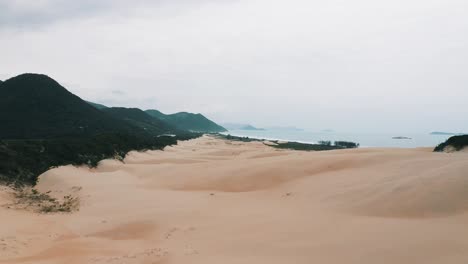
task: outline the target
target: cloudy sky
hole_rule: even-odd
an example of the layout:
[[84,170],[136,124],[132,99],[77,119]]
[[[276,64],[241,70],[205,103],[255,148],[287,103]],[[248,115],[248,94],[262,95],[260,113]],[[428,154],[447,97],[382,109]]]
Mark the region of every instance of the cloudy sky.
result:
[[57,80],[69,90],[83,98],[112,106],[133,106],[145,109],[154,108],[170,113],[180,111],[200,112],[217,121],[251,123],[258,126],[291,125],[312,130],[391,132],[468,131],[468,2],[464,0],[287,0],[78,0],[0,0],[0,80],[26,72],[44,73]]

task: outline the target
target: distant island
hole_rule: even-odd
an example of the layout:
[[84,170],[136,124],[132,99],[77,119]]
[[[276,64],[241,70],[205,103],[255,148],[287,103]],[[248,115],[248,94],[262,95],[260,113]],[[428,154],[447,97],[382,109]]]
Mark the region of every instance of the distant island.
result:
[[286,127],[280,126],[274,126],[272,127],[267,127],[266,129],[270,130],[274,130],[291,131],[304,131],[304,129],[295,127],[293,126],[284,126]]
[[402,136],[395,136],[397,137],[392,137],[392,139],[401,140],[410,140],[413,138]]
[[430,135],[453,135],[451,136],[459,135],[463,135],[463,133],[459,133],[447,132],[441,132],[435,131],[437,132],[431,132]]
[[226,123],[221,125],[224,125],[222,126],[229,130],[243,130],[258,131],[262,131],[266,129],[254,127],[253,125],[247,124],[228,123]]
[[[230,123],[225,123],[221,125],[223,125],[227,130],[233,130],[262,131],[268,130],[285,131],[304,131],[303,129],[292,126],[274,126],[262,128],[258,128],[250,124]],[[334,131],[329,131],[332,132]]]
[[241,127],[240,130],[257,130],[261,131],[266,129],[261,128],[257,128],[251,125],[248,125]]

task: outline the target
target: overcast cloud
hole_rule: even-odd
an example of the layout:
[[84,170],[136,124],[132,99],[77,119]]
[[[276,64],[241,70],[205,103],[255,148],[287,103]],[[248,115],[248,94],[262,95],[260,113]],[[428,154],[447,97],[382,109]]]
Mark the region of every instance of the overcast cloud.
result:
[[338,131],[405,132],[427,132],[439,130],[468,132],[468,2],[460,0],[397,0],[387,1],[365,0],[291,0],[287,1],[271,0],[161,0],[157,1],[89,0],[72,1],[54,0],[0,0],[0,80],[26,72],[45,73],[82,98],[114,106],[133,106],[145,109],[154,108],[168,113],[180,111],[200,112],[219,122],[248,122],[260,126],[293,125],[312,130],[333,129]]

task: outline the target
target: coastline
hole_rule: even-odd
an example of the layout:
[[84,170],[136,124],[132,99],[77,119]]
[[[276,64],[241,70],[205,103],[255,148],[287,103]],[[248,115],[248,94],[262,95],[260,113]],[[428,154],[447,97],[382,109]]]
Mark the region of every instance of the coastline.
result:
[[304,130],[300,131],[269,130],[259,131],[236,130],[221,133],[227,135],[229,134],[234,136],[273,140],[292,141],[307,144],[316,144],[320,141],[347,141],[359,143],[361,148],[383,148],[387,147],[392,148],[404,148],[435,147],[441,143],[445,142],[450,136],[446,135],[435,135],[425,134],[403,133],[404,136],[412,139],[408,140],[393,139],[394,137],[398,137],[402,133],[356,133],[322,132],[313,132]]
[[246,135],[241,133],[235,133],[237,132],[232,133],[232,131],[226,131],[228,132],[224,132],[218,133],[225,136],[226,136],[230,135],[238,137],[248,137],[253,139],[269,141],[275,141],[294,142],[306,144],[316,144],[319,142],[313,141],[303,141],[299,140],[282,138],[266,137]]
[[0,190],[0,212],[3,224],[0,228],[0,263],[204,263],[312,263],[389,263],[462,263],[468,261],[468,252],[461,250],[468,245],[468,239],[465,233],[468,214],[466,186],[468,182],[463,172],[468,170],[468,153],[444,154],[423,148],[407,149],[382,148],[337,150],[320,152],[310,152],[275,149],[258,142],[248,143],[216,139],[208,135],[166,148],[162,151],[130,152],[122,162],[111,160],[102,160],[97,168],[65,166],[50,170],[41,175],[36,189],[53,197],[72,195],[80,199],[80,209],[69,213],[40,214],[27,209],[8,208],[14,200],[6,190]]

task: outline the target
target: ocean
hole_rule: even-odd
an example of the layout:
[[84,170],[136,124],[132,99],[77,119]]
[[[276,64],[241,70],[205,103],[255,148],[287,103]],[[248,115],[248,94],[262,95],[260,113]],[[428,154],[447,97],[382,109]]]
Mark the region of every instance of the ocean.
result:
[[[231,130],[222,134],[237,136],[275,140],[293,141],[305,143],[316,143],[319,141],[349,141],[359,143],[361,147],[387,147],[404,148],[427,147],[434,147],[448,139],[450,135],[413,134],[395,134],[361,133],[349,133],[327,132],[313,132],[297,130],[291,130],[274,129],[270,130]],[[411,139],[393,139],[393,137],[406,137]]]

